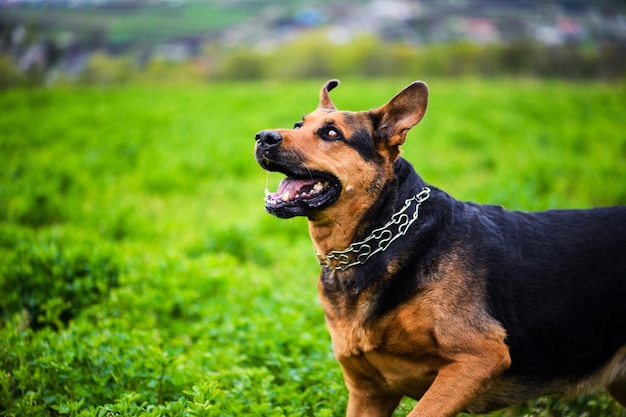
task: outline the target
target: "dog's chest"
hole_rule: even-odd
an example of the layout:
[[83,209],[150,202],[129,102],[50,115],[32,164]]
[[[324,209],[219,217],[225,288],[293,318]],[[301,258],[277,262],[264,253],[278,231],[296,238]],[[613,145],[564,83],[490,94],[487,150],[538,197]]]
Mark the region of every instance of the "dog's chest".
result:
[[357,309],[350,312],[338,313],[342,310],[332,307],[323,301],[326,313],[327,325],[331,335],[335,356],[342,366],[347,379],[372,381],[393,391],[416,398],[420,397],[432,383],[443,358],[437,355],[437,343],[434,337],[429,309],[420,304],[419,300],[396,310],[379,319],[371,320],[371,317],[364,320],[366,305],[361,305],[361,312]]

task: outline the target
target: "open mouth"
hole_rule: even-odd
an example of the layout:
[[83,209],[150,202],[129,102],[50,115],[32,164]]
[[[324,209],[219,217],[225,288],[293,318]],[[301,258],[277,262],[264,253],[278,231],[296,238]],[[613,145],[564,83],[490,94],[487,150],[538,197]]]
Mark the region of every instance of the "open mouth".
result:
[[279,217],[286,218],[301,215],[305,216],[309,214],[311,210],[318,209],[333,203],[339,195],[340,187],[339,182],[335,179],[327,175],[315,173],[308,173],[307,177],[289,174],[280,183],[276,192],[272,193],[266,190],[265,202],[267,211]]

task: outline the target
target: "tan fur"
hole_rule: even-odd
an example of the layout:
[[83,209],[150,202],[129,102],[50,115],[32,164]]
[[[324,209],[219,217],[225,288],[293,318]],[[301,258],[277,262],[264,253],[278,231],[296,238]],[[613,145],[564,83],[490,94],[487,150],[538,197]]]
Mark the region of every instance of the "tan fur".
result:
[[[362,294],[356,309],[351,312],[347,304],[339,310],[328,301],[320,287],[320,297],[327,316],[327,324],[332,337],[335,355],[343,367],[346,383],[355,398],[369,398],[375,393],[379,396],[423,398],[416,408],[415,415],[455,415],[476,395],[489,389],[496,375],[507,369],[510,363],[508,349],[504,343],[505,333],[501,326],[490,318],[483,309],[480,289],[472,290],[476,295],[467,292],[465,281],[473,272],[458,268],[460,255],[453,253],[429,286],[418,297],[374,322],[367,321],[368,292]],[[385,406],[380,415],[387,415],[387,402],[382,402]],[[455,384],[454,395],[450,391],[450,384]],[[450,379],[442,379],[443,375],[450,374]],[[450,401],[455,397],[459,398],[454,402]]]

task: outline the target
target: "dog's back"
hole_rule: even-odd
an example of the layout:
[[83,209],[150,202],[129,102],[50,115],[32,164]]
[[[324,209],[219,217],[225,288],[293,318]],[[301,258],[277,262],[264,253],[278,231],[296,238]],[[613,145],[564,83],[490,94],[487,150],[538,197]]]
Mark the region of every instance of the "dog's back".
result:
[[[473,243],[468,249],[477,274],[484,274],[488,312],[503,325],[507,333],[506,342],[510,349],[511,366],[503,377],[528,380],[528,399],[542,393],[585,389],[587,385],[610,385],[609,380],[626,380],[626,207],[597,208],[586,210],[555,210],[528,213],[508,211],[498,207],[462,203],[462,209],[456,211],[459,221],[456,225],[457,233],[466,233],[462,240]],[[523,395],[518,386],[517,395]]]

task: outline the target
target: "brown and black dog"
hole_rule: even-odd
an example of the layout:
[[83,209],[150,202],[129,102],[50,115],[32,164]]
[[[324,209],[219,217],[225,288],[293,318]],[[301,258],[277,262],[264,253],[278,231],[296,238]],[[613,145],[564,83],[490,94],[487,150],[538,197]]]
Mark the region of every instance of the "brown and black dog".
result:
[[459,412],[484,413],[547,394],[574,395],[598,387],[605,388],[621,404],[626,406],[626,207],[515,213],[496,206],[460,202],[436,187],[427,185],[399,153],[408,131],[421,120],[427,108],[428,90],[423,82],[414,82],[380,108],[361,112],[338,111],[327,93],[339,84],[333,79],[322,86],[319,107],[296,123],[293,129],[263,130],[256,135],[255,158],[264,169],[286,174],[276,193],[266,193],[266,210],[279,217],[307,216],[310,233],[322,268],[318,288],[336,356],[342,367],[349,393],[347,416],[390,416],[404,395],[419,400],[409,416],[454,416]]

